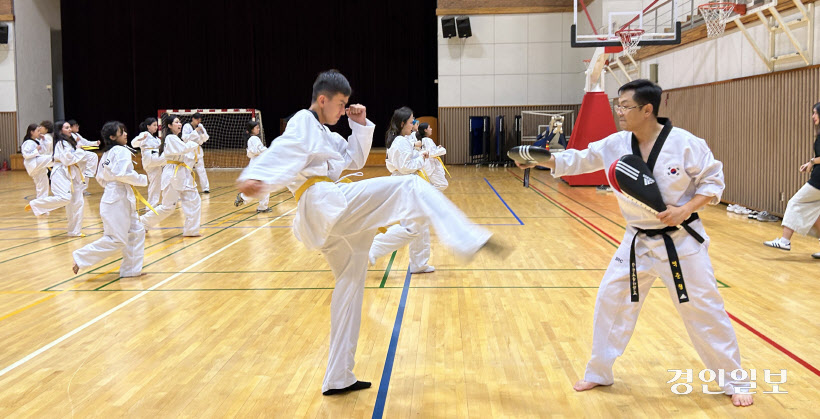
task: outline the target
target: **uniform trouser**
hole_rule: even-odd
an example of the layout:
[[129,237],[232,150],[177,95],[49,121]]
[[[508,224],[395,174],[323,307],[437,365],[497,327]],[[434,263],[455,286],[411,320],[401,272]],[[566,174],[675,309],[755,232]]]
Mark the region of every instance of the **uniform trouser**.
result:
[[[696,254],[679,257],[689,301],[684,303],[679,303],[668,260],[662,260],[650,253],[636,258],[640,301],[631,303],[629,268],[631,237],[624,239],[612,260],[602,280],[597,296],[594,315],[594,327],[591,359],[587,364],[584,380],[610,386],[614,381],[612,368],[615,361],[624,351],[634,330],[642,304],[645,300],[656,277],[661,278],[684,324],[695,349],[706,366],[717,374],[719,369],[725,370],[723,390],[728,394],[734,394],[734,387],[740,383],[729,376],[732,371],[740,368],[740,356],[736,336],[719,292],[707,248],[703,246]],[[660,247],[656,252],[666,252],[665,247]]]
[[206,171],[204,165],[204,156],[198,159],[195,164],[193,168],[195,170],[197,178],[197,182],[201,187],[203,192],[205,191],[209,191],[209,182]]
[[33,200],[29,202],[33,213],[38,216],[52,211],[65,206],[68,224],[67,233],[68,236],[77,236],[81,235],[81,230],[84,206],[83,193],[83,184],[81,180],[76,178],[68,178],[66,175],[67,169],[63,167],[53,171],[51,178],[51,188],[53,195]]
[[446,178],[446,174],[444,169],[438,161],[433,162],[433,169],[429,171],[427,175],[429,179],[431,184],[437,189],[441,191],[445,190],[448,186],[448,182]]
[[100,202],[100,213],[103,223],[103,237],[77,250],[73,254],[74,261],[82,269],[92,266],[111,256],[122,255],[122,261],[120,267],[120,277],[127,277],[139,276],[143,265],[145,232],[133,205],[128,199],[121,199],[112,203]]
[[425,270],[428,266],[429,259],[431,254],[430,249],[430,237],[429,226],[426,224],[420,225],[412,220],[390,226],[384,234],[377,235],[373,241],[370,252],[370,258],[375,260],[387,255],[409,244],[409,267],[411,272],[419,272]]
[[183,236],[199,236],[201,217],[201,199],[195,188],[179,190],[175,189],[173,185],[169,185],[162,193],[162,201],[161,205],[155,207],[156,213],[149,211],[140,217],[141,222],[150,227],[154,227],[171,214],[174,210],[177,202],[181,201],[181,207],[184,217]]
[[31,175],[35,185],[36,195],[36,199],[48,197],[49,193],[49,186],[48,171],[44,169]]
[[83,174],[85,178],[91,178],[95,177],[99,162],[99,158],[96,153],[89,151],[85,151],[85,156],[83,159]]
[[[269,202],[270,194],[268,193],[263,196],[259,201],[258,205],[257,210],[264,210],[268,208],[269,204]],[[257,198],[250,197],[242,193],[241,196],[243,200],[246,204],[247,203],[251,202]]]
[[[491,235],[488,231],[470,224],[465,215],[441,193],[417,176],[394,176],[375,178],[338,186],[346,198],[347,206],[331,230],[322,250],[336,280],[331,302],[331,326],[328,364],[322,390],[346,388],[357,381],[352,371],[359,333],[365,280],[371,243],[379,228],[399,220],[411,220],[418,224],[431,224],[443,244],[453,249],[458,256],[469,257],[480,249]],[[306,202],[302,205],[320,205],[321,203]]]
[[148,181],[148,192],[147,201],[151,206],[156,207],[160,203],[161,193],[161,179],[164,166],[157,166],[146,170]]

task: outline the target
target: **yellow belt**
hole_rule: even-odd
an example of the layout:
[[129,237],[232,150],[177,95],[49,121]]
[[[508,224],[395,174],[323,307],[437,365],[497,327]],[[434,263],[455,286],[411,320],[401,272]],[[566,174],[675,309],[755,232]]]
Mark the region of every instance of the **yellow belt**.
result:
[[[66,167],[69,173],[69,177],[71,178],[70,183],[70,190],[72,194],[74,192],[73,183],[73,174],[71,170],[71,166],[76,166],[76,164],[72,165],[70,165],[66,166]],[[78,166],[78,170],[80,170],[80,174],[82,182],[85,183],[85,178],[83,174],[83,171],[79,169],[79,167]]]
[[156,214],[159,215],[155,209],[150,205],[138,191],[135,186],[131,185],[130,185],[136,199],[147,207]]
[[[304,192],[311,186],[317,183],[322,182],[333,182],[333,180],[326,176],[315,176],[310,178],[298,188],[294,195],[295,199],[296,197],[297,204]],[[339,181],[345,183],[351,183],[352,181],[348,178],[344,178]]]
[[436,156],[435,158],[440,162],[446,173],[446,174],[452,178],[448,170],[444,164],[440,156]]
[[429,177],[427,176],[426,172],[422,169],[421,169],[415,174],[417,174],[423,179],[429,183],[430,183]]
[[82,149],[87,151],[90,150],[96,150],[100,148],[97,146],[81,146]]
[[196,174],[186,163],[179,161],[173,161],[169,160],[168,159],[167,164],[177,165],[174,171],[174,176],[176,176],[177,172],[178,171],[180,167],[184,167],[188,169],[191,173],[194,180],[196,183]]

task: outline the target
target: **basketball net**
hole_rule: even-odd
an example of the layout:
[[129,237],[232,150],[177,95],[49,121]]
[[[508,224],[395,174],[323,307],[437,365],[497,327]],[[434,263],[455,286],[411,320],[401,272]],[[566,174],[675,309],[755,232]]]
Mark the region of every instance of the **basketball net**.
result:
[[698,6],[699,12],[705,21],[707,29],[707,38],[716,38],[720,36],[724,33],[726,24],[735,7],[735,3],[709,3]]
[[627,28],[616,31],[615,34],[619,37],[624,50],[630,56],[634,55],[637,50],[640,49],[639,43],[642,37],[645,32],[643,29],[631,29]]

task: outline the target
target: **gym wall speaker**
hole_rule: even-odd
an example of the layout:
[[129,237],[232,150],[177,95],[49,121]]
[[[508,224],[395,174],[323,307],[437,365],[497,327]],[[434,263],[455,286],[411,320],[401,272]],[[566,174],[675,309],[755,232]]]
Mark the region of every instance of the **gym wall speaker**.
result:
[[455,17],[450,16],[446,16],[441,18],[442,32],[444,38],[447,39],[457,36],[456,25]]
[[7,44],[8,42],[9,32],[9,28],[7,24],[1,23],[0,24],[0,44]]
[[456,23],[458,35],[459,38],[467,38],[472,36],[471,30],[470,21],[468,16],[464,16],[456,18]]

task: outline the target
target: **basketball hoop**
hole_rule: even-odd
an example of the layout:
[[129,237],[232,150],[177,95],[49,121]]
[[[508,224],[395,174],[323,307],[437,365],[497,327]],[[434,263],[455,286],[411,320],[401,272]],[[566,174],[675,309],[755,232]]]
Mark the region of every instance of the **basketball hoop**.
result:
[[646,30],[640,29],[632,29],[629,28],[625,29],[620,29],[614,33],[620,38],[624,51],[630,56],[634,55],[636,51],[640,48],[639,43],[642,37]]
[[590,65],[591,61],[591,59],[584,59],[583,61],[586,69],[588,69]]
[[720,36],[724,33],[726,24],[730,16],[734,12],[741,14],[745,14],[745,4],[725,3],[707,3],[698,6],[699,11],[703,18],[706,24],[708,38],[716,38]]

